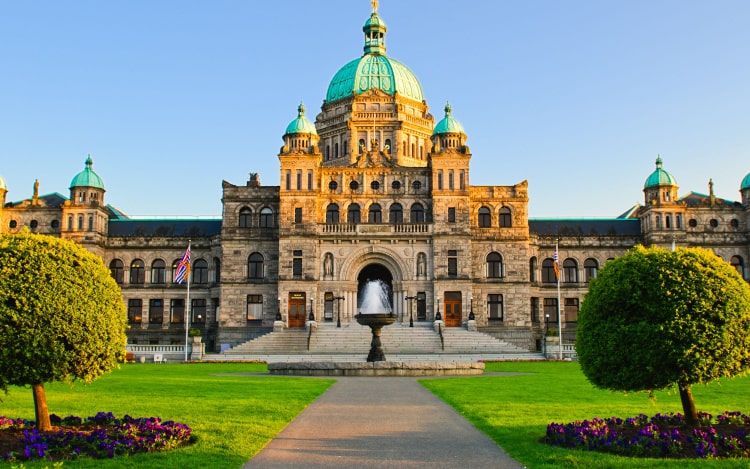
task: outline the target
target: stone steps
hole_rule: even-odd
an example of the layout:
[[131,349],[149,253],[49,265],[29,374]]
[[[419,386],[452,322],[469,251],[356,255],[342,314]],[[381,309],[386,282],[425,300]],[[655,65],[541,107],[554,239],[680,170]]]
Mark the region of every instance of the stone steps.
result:
[[[367,356],[372,338],[370,328],[354,323],[348,323],[339,328],[330,323],[322,323],[313,331],[308,351],[308,331],[304,329],[287,329],[270,333],[235,347],[220,354],[215,359],[241,357],[284,355],[304,356],[309,355],[334,356],[343,355]],[[414,328],[404,324],[396,324],[384,327],[381,336],[382,347],[386,357],[390,355],[467,355],[471,356],[484,355],[517,357],[519,359],[539,359],[538,355],[481,332],[471,332],[462,328],[443,328],[444,348],[441,344],[440,337],[433,329],[432,323],[415,323]]]

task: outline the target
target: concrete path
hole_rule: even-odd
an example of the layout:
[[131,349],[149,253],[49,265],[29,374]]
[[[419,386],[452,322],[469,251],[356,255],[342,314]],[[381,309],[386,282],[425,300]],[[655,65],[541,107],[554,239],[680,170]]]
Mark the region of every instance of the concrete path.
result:
[[521,464],[511,458],[489,438],[474,427],[465,419],[419,384],[415,378],[349,377],[340,379],[302,413],[265,448],[242,468],[402,468],[419,467],[452,468],[524,468]]

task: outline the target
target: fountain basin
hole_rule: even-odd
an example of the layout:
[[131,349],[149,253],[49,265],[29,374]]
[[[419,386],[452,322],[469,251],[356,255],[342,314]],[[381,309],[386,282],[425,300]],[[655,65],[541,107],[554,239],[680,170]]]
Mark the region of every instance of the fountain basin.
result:
[[372,332],[371,348],[368,354],[367,362],[381,362],[385,361],[385,357],[380,339],[381,330],[384,326],[392,324],[396,320],[396,316],[392,314],[386,313],[364,314],[360,313],[355,316],[358,323],[370,327]]
[[479,375],[483,373],[485,366],[484,362],[399,361],[350,362],[319,361],[321,362],[277,362],[268,364],[269,373],[273,375],[318,376],[362,377],[369,376],[379,376],[383,377],[392,376],[456,376]]

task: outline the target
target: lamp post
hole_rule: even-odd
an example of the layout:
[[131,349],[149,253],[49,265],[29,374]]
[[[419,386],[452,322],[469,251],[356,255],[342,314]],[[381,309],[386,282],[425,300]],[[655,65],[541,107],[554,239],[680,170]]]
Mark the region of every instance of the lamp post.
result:
[[315,296],[311,295],[310,300],[310,313],[308,319],[311,321],[315,321],[315,318],[313,310],[313,303],[314,297]]
[[543,353],[546,359],[546,345],[547,339],[546,339],[548,331],[549,314],[545,314],[545,331],[543,339]]
[[442,320],[442,316],[440,310],[440,298],[438,298],[437,301],[437,311],[435,316],[435,320],[440,321]]
[[337,296],[333,299],[337,301],[337,310],[338,314],[337,319],[337,328],[340,328],[341,326],[340,313],[340,300],[342,300],[345,298],[342,296]]
[[278,321],[281,321],[282,317],[281,316],[281,299],[279,296],[277,299],[277,311],[275,319]]
[[475,317],[473,311],[473,296],[470,296],[470,309],[469,320],[475,320]]
[[412,304],[411,300],[413,300],[417,298],[416,296],[408,296],[406,297],[405,298],[405,302],[406,300],[408,306],[410,319],[409,322],[409,327],[413,327],[413,314]]

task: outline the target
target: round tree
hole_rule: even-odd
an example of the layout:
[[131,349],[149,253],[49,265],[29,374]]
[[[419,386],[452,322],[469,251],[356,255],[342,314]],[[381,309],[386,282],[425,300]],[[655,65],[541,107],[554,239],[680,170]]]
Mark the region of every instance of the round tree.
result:
[[582,371],[595,386],[611,390],[632,391],[648,391],[676,386],[679,390],[686,421],[694,426],[698,421],[690,385],[743,374],[750,366],[750,287],[730,265],[709,251],[698,248],[670,250],[637,246],[621,257],[609,261],[592,282],[583,302],[579,316],[576,347]]
[[15,235],[0,235],[0,388],[7,392],[10,385],[31,387],[34,399],[37,428],[44,430],[51,428],[44,390],[44,382],[81,380],[88,383],[117,366],[118,360],[124,359],[126,340],[126,312],[119,288],[101,259],[74,242],[43,235],[24,233]]

